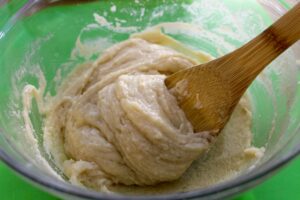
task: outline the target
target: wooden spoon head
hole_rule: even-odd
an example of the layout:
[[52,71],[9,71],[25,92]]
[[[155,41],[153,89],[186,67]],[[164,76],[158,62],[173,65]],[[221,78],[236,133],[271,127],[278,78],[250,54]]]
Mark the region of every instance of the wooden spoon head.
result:
[[179,105],[185,113],[187,118],[191,123],[196,131],[208,131],[216,135],[221,131],[230,117],[234,108],[250,84],[265,67],[290,46],[299,40],[300,36],[300,2],[297,5],[266,30],[245,45],[231,53],[207,63],[188,69],[176,73],[166,78],[165,83],[168,88],[172,91],[177,98]]
[[180,71],[166,78],[165,83],[167,87],[174,95],[177,99],[179,105],[185,113],[187,118],[193,126],[195,131],[199,132],[206,131],[210,132],[213,135],[217,135],[223,128],[229,119],[233,109],[237,103],[236,99],[232,98],[231,92],[231,88],[229,84],[218,71],[214,70],[206,64],[197,66],[187,70]]

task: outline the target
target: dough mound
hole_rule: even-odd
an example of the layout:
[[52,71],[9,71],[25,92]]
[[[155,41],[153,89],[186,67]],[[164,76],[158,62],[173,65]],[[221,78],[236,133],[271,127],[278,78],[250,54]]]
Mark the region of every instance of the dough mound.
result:
[[141,185],[152,185],[162,182],[175,180],[179,178],[199,155],[207,150],[211,139],[207,132],[195,133],[192,126],[186,118],[184,112],[178,107],[175,97],[170,94],[164,84],[165,75],[196,65],[195,61],[170,48],[154,44],[138,38],[133,38],[109,48],[96,62],[77,68],[66,80],[64,84],[59,90],[46,114],[45,129],[46,136],[53,139],[45,139],[47,149],[53,149],[58,152],[50,152],[54,159],[63,166],[65,174],[69,177],[71,182],[94,188],[98,188],[108,184]]

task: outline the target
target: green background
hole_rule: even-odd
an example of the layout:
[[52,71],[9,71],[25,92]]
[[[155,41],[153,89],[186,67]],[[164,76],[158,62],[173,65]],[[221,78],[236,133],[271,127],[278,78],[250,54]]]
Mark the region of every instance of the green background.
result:
[[[300,158],[295,159],[297,160],[292,161],[289,165],[285,167],[272,177],[261,184],[257,186],[253,189],[246,192],[233,199],[234,200],[296,200],[300,199]],[[40,200],[54,200],[59,198],[52,196],[33,186],[21,178],[15,173],[2,163],[0,163],[0,199],[7,200],[17,200],[21,199]]]
[[[300,158],[298,158],[290,163],[290,164],[266,181],[253,189],[246,192],[237,197],[234,198],[234,200],[252,200],[256,199],[267,200],[296,200],[300,199]],[[49,199],[59,199],[52,196],[33,186],[21,178],[4,164],[0,162],[0,199],[6,200],[23,199],[41,199],[45,200]],[[10,4],[0,6],[0,27],[9,19],[10,13],[14,13],[22,4],[25,0],[15,0],[10,2]]]

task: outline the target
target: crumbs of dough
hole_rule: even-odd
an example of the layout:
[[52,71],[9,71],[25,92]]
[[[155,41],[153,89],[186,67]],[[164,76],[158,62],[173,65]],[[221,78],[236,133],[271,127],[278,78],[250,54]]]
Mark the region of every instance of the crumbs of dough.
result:
[[199,109],[203,108],[203,106],[200,100],[199,93],[197,93],[196,96],[196,103],[194,104],[194,108],[199,110]]
[[252,147],[250,147],[244,150],[245,155],[249,158],[260,158],[264,155],[265,149],[264,147],[260,148]]
[[171,88],[170,91],[179,101],[183,99],[183,98],[188,96],[189,95],[188,92],[187,87],[188,89],[188,80],[184,79],[179,81],[178,81],[175,86],[176,87]]
[[[164,79],[166,74],[173,73],[201,63],[197,63],[180,51],[159,45],[145,32],[110,48],[97,60],[92,64],[78,68],[65,81],[51,101],[45,101],[47,108],[44,131],[44,145],[48,153],[53,156],[54,161],[69,178],[72,184],[106,192],[128,193],[135,194],[152,194],[187,191],[215,184],[234,177],[238,173],[250,167],[263,153],[251,147],[251,111],[247,112],[249,103],[248,99],[244,97],[235,110],[229,122],[208,151],[210,135],[206,133],[195,133],[192,126],[186,118],[183,111],[179,107],[175,98],[164,86]],[[187,91],[188,81],[184,80],[178,83],[173,91],[185,97],[189,95]],[[155,41],[164,41],[174,42],[162,34],[155,35]],[[105,19],[95,15],[100,24],[111,26]],[[148,41],[142,34],[147,34]],[[196,103],[197,108],[202,105]],[[205,153],[204,157],[199,155]]]

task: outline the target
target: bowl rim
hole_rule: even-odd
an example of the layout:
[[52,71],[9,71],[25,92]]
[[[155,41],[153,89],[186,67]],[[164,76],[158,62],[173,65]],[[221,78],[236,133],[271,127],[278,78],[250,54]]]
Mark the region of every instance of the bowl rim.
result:
[[281,159],[277,160],[273,163],[268,163],[261,168],[256,169],[257,173],[253,173],[253,169],[249,174],[245,174],[219,184],[209,187],[211,188],[204,189],[206,188],[186,192],[182,192],[158,195],[141,196],[137,195],[129,195],[111,194],[113,195],[93,191],[89,190],[60,181],[53,177],[48,176],[42,177],[38,174],[33,171],[31,171],[14,160],[2,149],[0,147],[0,159],[8,166],[16,172],[31,182],[36,183],[44,189],[49,189],[57,194],[63,194],[70,195],[82,198],[93,199],[103,199],[118,200],[133,199],[131,200],[140,199],[145,200],[168,199],[186,199],[199,198],[210,197],[217,194],[222,198],[227,197],[237,192],[241,192],[246,190],[251,187],[251,183],[261,182],[267,178],[272,174],[288,163],[299,155],[300,155],[300,144],[292,151]]
[[[94,199],[108,199],[112,200],[139,199],[145,200],[168,199],[186,199],[211,197],[213,199],[227,197],[238,192],[244,191],[250,188],[253,183],[265,181],[265,179],[295,158],[300,154],[300,144],[279,160],[276,160],[272,163],[267,163],[263,166],[254,169],[258,172],[253,174],[253,170],[240,176],[216,185],[211,186],[208,188],[204,188],[186,192],[180,192],[167,194],[143,196],[135,195],[108,194],[89,190],[60,181],[53,177],[47,176],[41,176],[28,168],[24,167],[17,161],[13,159],[0,147],[0,160],[15,172],[31,182],[38,183],[34,185],[41,186],[42,189],[48,189],[57,194],[62,194],[74,196],[81,198]],[[20,16],[13,16],[9,22],[4,27],[4,32],[0,32],[0,39],[4,36],[7,31],[13,26],[13,22]],[[23,11],[31,7],[37,0],[30,0],[19,10]],[[3,131],[0,126],[0,134],[5,131]],[[296,132],[300,133],[299,126]],[[215,195],[220,195],[217,197],[212,197]],[[262,1],[264,0],[257,0]]]

